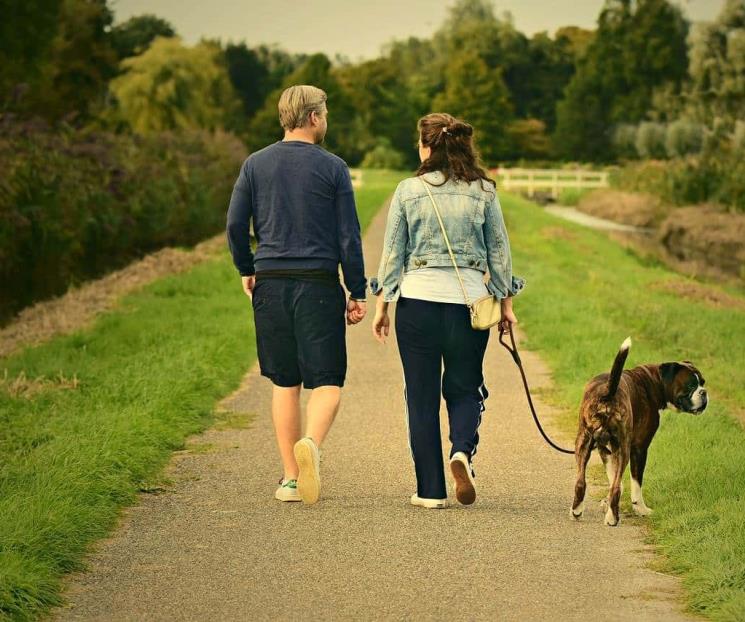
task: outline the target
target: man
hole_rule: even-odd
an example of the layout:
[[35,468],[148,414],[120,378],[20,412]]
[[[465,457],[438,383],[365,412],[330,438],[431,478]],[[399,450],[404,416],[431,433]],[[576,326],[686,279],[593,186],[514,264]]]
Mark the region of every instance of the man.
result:
[[[358,324],[366,314],[366,289],[360,231],[349,170],[344,161],[321,148],[327,129],[326,92],[313,86],[303,85],[288,87],[278,100],[279,118],[285,138],[247,157],[235,184],[227,216],[228,243],[245,291],[253,305],[260,372],[273,382],[272,415],[284,473],[274,497],[282,501],[317,502],[320,492],[319,449],[337,414],[346,372],[345,314],[347,324]],[[307,408],[306,436],[301,438],[299,397],[301,384],[312,391]],[[252,219],[257,246],[255,259],[250,246],[249,224]],[[350,295],[348,300],[339,280],[339,263]]]

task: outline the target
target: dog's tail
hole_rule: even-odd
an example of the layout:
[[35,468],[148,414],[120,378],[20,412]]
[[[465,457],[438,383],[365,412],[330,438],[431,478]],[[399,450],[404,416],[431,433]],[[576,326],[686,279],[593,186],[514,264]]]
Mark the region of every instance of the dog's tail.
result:
[[606,394],[603,399],[606,400],[611,400],[615,395],[619,385],[623,370],[631,345],[631,338],[627,337],[622,344],[615,358],[610,374],[608,382],[608,389]]

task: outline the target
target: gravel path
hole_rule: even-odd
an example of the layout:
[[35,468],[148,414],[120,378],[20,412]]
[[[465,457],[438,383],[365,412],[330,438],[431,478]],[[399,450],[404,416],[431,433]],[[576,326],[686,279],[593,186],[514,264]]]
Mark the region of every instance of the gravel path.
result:
[[[584,519],[576,524],[569,517],[574,475],[573,459],[549,449],[533,427],[517,371],[493,335],[487,354],[486,383],[490,391],[476,464],[478,496],[476,505],[439,511],[414,508],[407,501],[415,486],[405,430],[400,364],[393,337],[384,347],[373,341],[368,320],[349,331],[350,370],[339,417],[322,451],[322,499],[316,506],[277,503],[272,497],[280,471],[269,413],[270,384],[253,370],[240,390],[224,402],[234,412],[256,415],[248,429],[210,430],[195,440],[201,450],[177,452],[166,471],[172,482],[163,494],[142,496],[139,504],[125,511],[121,525],[113,537],[99,544],[89,559],[89,571],[69,578],[66,593],[68,604],[53,613],[59,620],[347,620],[351,619],[580,620],[595,619],[682,620],[679,581],[646,568],[653,554],[643,542],[643,522],[624,514],[619,528],[604,527],[598,503],[589,502]],[[366,236],[368,275],[374,271],[380,251],[386,210],[381,211]],[[529,378],[536,388],[549,382],[546,368],[534,354],[523,354]],[[550,410],[538,400],[537,406],[549,429],[553,429]]]
[[583,212],[573,207],[558,205],[547,205],[545,211],[554,215],[570,221],[590,228],[609,231],[615,231],[627,233],[636,233],[651,236],[657,231],[653,228],[648,228],[622,224],[606,219],[597,217]]

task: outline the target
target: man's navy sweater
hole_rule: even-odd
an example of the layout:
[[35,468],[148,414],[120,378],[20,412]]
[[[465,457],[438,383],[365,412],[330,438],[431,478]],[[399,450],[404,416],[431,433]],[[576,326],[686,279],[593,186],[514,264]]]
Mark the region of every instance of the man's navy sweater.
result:
[[[241,275],[245,276],[266,270],[321,270],[337,274],[341,263],[345,284],[353,298],[365,298],[366,288],[360,230],[349,171],[344,161],[319,146],[300,141],[280,141],[250,155],[243,164],[234,187],[227,216],[227,236],[234,263]],[[257,245],[255,260],[250,245],[249,227],[252,219]]]

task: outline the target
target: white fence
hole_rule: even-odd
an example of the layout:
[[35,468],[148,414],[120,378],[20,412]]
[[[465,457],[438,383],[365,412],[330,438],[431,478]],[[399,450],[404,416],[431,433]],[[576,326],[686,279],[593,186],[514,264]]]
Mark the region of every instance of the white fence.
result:
[[550,191],[552,197],[557,199],[562,189],[566,188],[587,189],[608,187],[608,173],[600,171],[549,169],[535,169],[505,168],[492,170],[492,173],[498,178],[499,188],[509,191],[517,190],[526,192],[529,196],[533,196],[537,191]]

